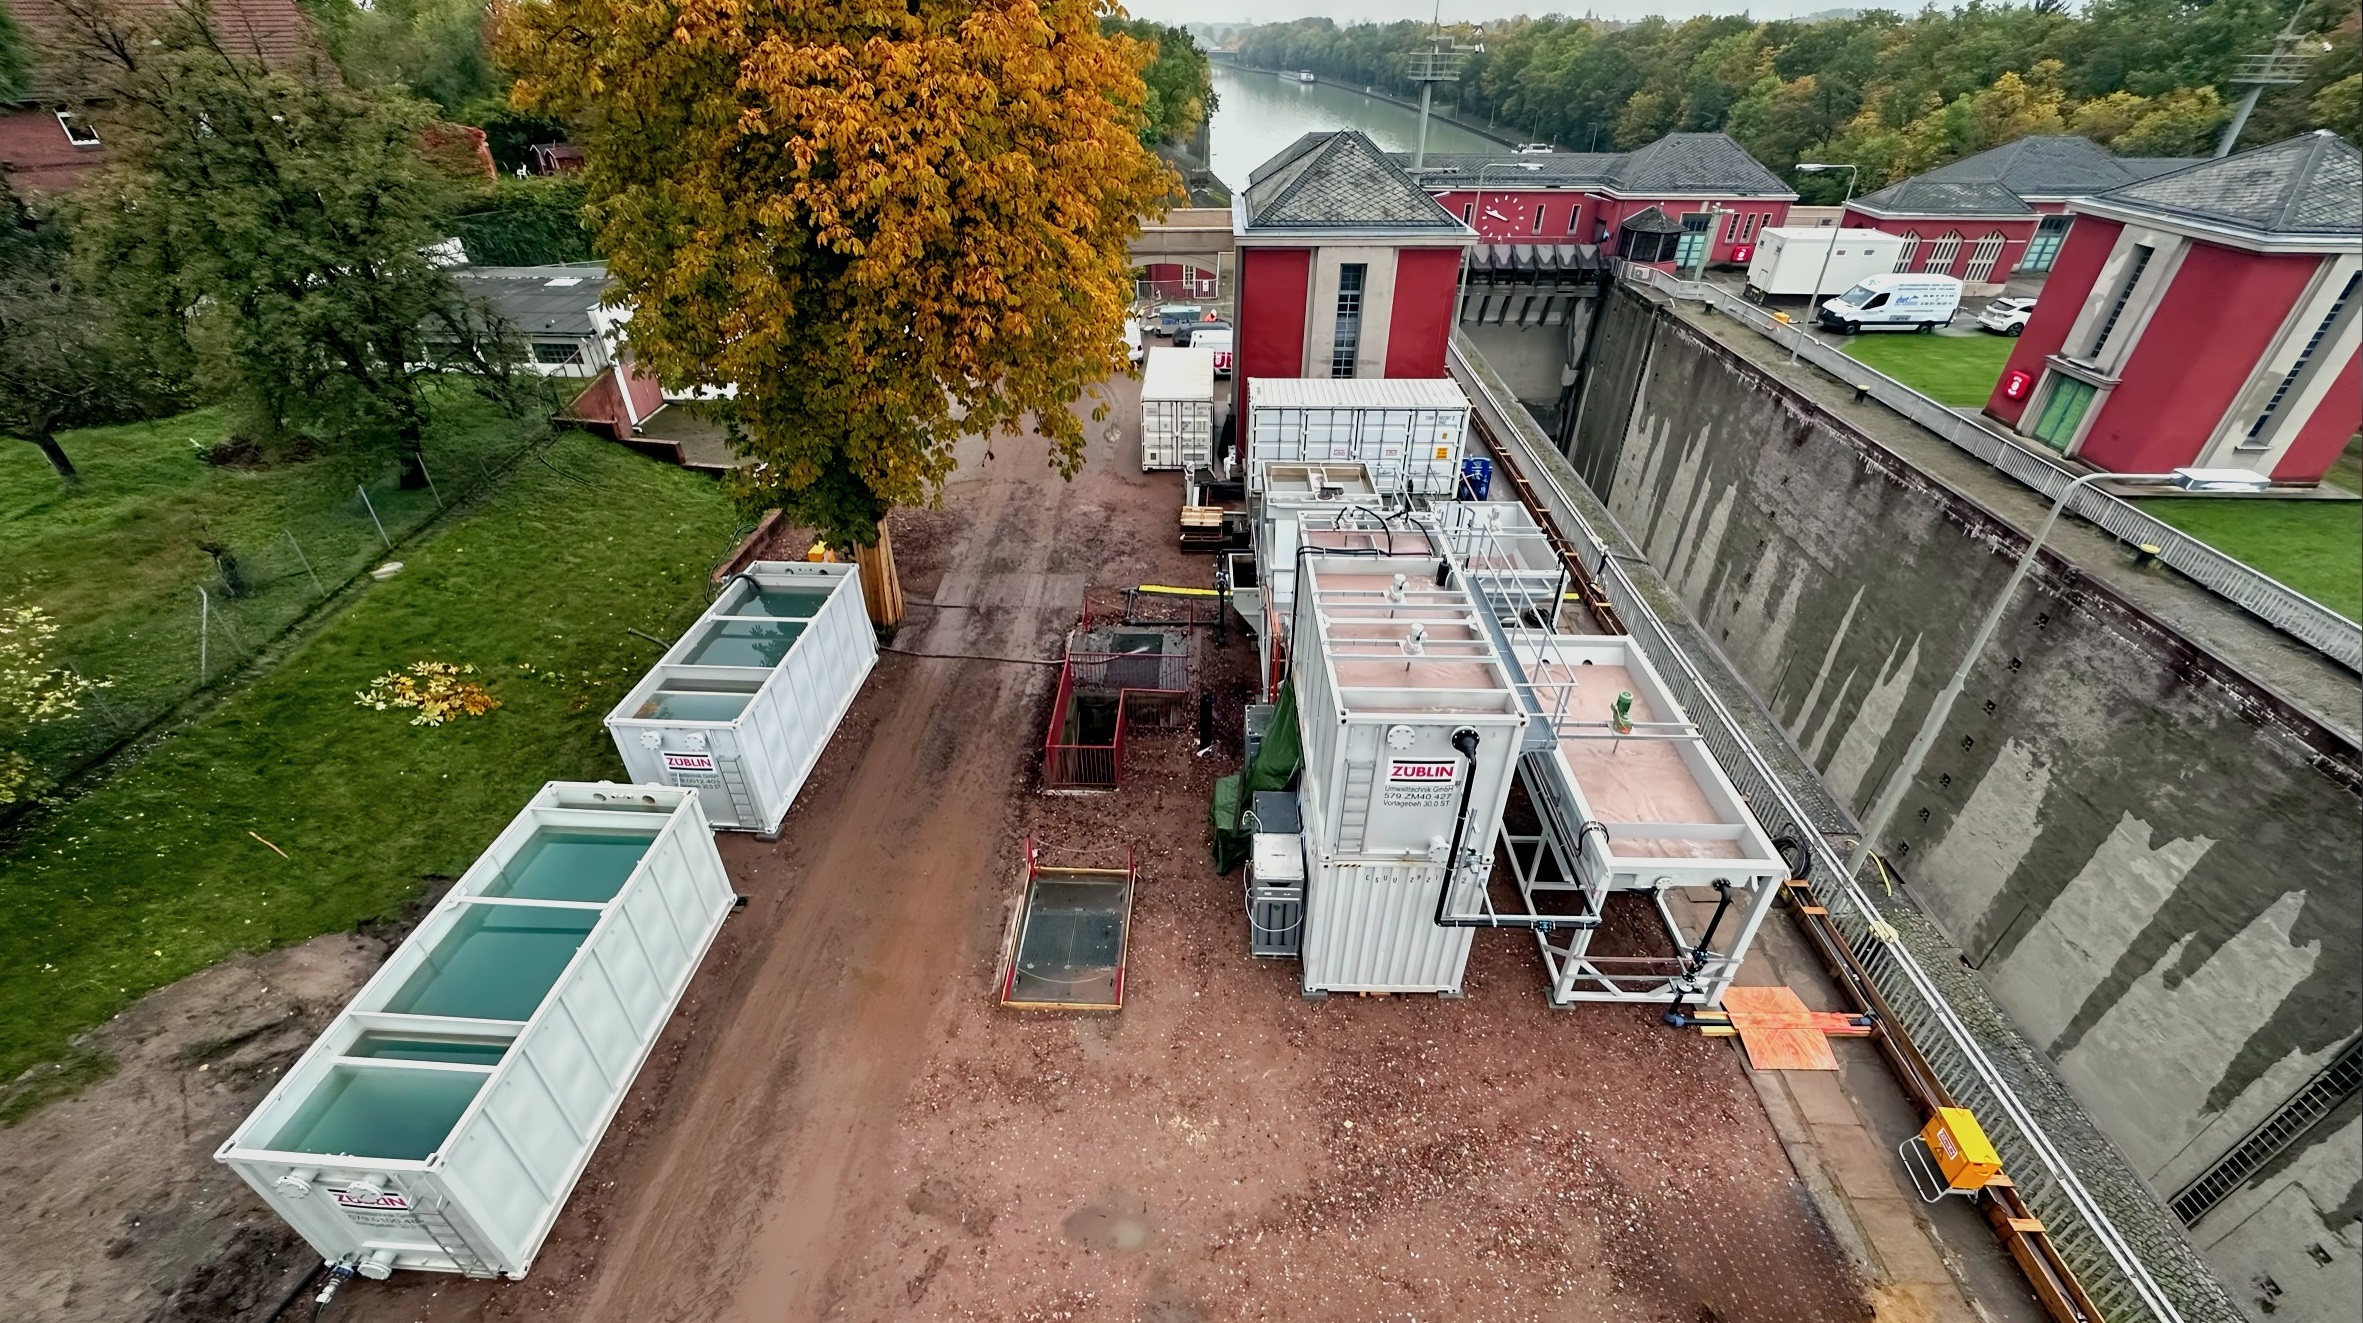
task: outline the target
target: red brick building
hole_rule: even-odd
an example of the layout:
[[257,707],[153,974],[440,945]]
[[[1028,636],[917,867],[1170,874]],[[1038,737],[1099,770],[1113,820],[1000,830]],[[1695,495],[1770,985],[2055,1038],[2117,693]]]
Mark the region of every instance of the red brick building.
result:
[[1898,270],[1947,275],[1962,279],[1972,295],[1997,292],[2013,272],[2048,272],[2069,232],[2068,204],[2197,163],[2191,158],[2120,158],[2086,138],[2072,135],[2033,135],[1960,160],[1852,200],[1845,209],[1843,225],[1902,235],[1908,240]]
[[[178,12],[174,0],[114,0],[102,10],[66,7],[53,0],[0,0],[26,35],[31,65],[24,95],[12,105],[0,105],[0,177],[21,193],[64,193],[76,188],[105,158],[105,143],[91,111],[103,81],[89,54],[92,23],[106,23],[120,39]],[[285,68],[327,58],[295,0],[211,0],[209,14],[214,33],[226,50]]]
[[[1526,153],[1429,155],[1417,179],[1446,210],[1471,226],[1487,245],[1537,246],[1596,245],[1607,255],[1687,272],[1701,263],[1747,263],[1759,231],[1782,224],[1797,194],[1726,135],[1720,133],[1679,133],[1627,153]],[[1411,158],[1398,152],[1391,159],[1406,166]]]
[[2363,153],[2331,133],[2319,131],[2066,204],[2076,218],[2040,301],[1985,409],[1988,414],[2043,444],[2104,470],[2153,474],[2184,466],[2249,469],[2286,483],[2315,484],[2363,421],[2363,334],[2357,326],[2363,280]]
[[1309,133],[1257,169],[1233,202],[1233,231],[1239,259],[1235,417],[1246,418],[1248,383],[1255,378],[1347,377],[1442,378],[1463,255],[1476,236],[1359,131]]

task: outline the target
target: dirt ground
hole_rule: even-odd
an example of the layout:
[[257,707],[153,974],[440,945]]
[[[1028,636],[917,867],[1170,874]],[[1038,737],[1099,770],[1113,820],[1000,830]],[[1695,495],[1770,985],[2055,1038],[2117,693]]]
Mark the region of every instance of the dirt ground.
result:
[[[425,1275],[351,1287],[330,1320],[1073,1319],[1180,1323],[1230,1319],[1855,1320],[1870,1314],[1838,1251],[1814,1215],[1729,1045],[1669,1031],[1640,1009],[1546,1010],[1531,937],[1481,933],[1463,999],[1299,999],[1292,966],[1249,958],[1237,879],[1212,876],[1206,845],[1211,781],[1235,766],[1248,645],[1202,643],[1203,674],[1222,690],[1220,754],[1197,759],[1189,735],[1134,739],[1120,792],[1045,797],[1034,786],[1056,645],[1087,584],[1204,583],[1212,567],[1174,549],[1177,476],[1140,474],[1134,442],[1112,422],[1098,425],[1085,476],[1063,485],[1023,440],[971,443],[944,510],[897,515],[893,533],[913,609],[774,844],[726,834],[722,850],[751,905],[730,921],[527,1279],[496,1284]],[[1005,1012],[991,994],[1027,835],[1078,862],[1117,862],[1130,845],[1141,871],[1121,1013]],[[0,1131],[0,1173],[97,1208],[128,1209],[121,1162],[62,1170]],[[42,1317],[134,1318],[93,1293],[124,1285],[60,1234]],[[163,1180],[189,1180],[256,1094],[191,1123]],[[140,1066],[19,1128],[47,1124],[137,1077],[151,1099],[177,1075]],[[274,1301],[291,1278],[254,1269],[238,1293]],[[250,1196],[213,1190],[234,1217],[269,1226]],[[190,1256],[169,1290],[226,1275]],[[167,1107],[121,1120],[154,1130]]]

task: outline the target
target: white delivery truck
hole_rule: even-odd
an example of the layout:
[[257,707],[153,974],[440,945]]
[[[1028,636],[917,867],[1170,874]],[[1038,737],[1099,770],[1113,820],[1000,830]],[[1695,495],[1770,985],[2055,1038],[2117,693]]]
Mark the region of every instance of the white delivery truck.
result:
[[1143,469],[1188,469],[1212,463],[1216,349],[1193,346],[1188,348],[1160,347],[1149,350],[1142,380],[1141,460]]
[[1778,227],[1761,231],[1747,268],[1747,285],[1759,297],[1804,297],[1847,289],[1870,275],[1892,273],[1903,255],[1905,238],[1873,229]]
[[1960,306],[1964,284],[1958,279],[1938,275],[1898,273],[1868,276],[1843,294],[1823,302],[1817,315],[1821,326],[1848,334],[1869,329],[1929,331],[1950,322]]

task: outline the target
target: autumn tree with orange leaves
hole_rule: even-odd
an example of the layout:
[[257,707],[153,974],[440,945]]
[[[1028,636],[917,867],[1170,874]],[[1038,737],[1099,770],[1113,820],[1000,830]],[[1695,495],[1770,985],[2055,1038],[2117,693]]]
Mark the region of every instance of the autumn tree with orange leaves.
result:
[[511,95],[520,108],[559,115],[586,151],[587,216],[632,317],[627,331],[638,361],[674,386],[737,384],[737,444],[754,463],[741,479],[749,499],[777,505],[892,578],[880,522],[892,508],[933,502],[953,468],[958,437],[1031,422],[1064,477],[1081,467],[1086,438],[1070,403],[1127,364],[1121,328],[1131,290],[1129,247],[1144,214],[1163,208],[1178,182],[1139,142],[1148,47],[1101,33],[1097,0],[512,0],[497,12],[497,49],[518,75]]

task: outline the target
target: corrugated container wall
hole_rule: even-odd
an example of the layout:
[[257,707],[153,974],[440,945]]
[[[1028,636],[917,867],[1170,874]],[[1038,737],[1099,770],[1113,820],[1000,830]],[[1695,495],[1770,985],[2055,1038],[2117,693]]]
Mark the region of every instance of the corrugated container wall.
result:
[[1261,491],[1261,466],[1276,462],[1362,461],[1383,490],[1450,498],[1457,489],[1470,405],[1457,384],[1449,379],[1401,379],[1257,378],[1250,383],[1247,456],[1250,493]]
[[774,834],[876,660],[877,648],[854,565],[758,561],[726,583],[714,603],[605,719],[632,780],[700,790],[708,819],[719,828]]
[[1207,348],[1161,347],[1148,351],[1142,378],[1142,470],[1196,468],[1211,465],[1214,433],[1215,351]]
[[406,1268],[520,1278],[529,1266],[735,899],[696,793],[672,787],[551,782],[536,795],[216,1153],[326,1260],[349,1260],[369,1278]]
[[[1476,622],[1476,605],[1462,588],[1434,589],[1437,561],[1431,557],[1314,556],[1301,562],[1290,665],[1304,754],[1300,788],[1308,863],[1301,955],[1303,987],[1308,991],[1458,992],[1470,943],[1470,929],[1435,923],[1448,846],[1455,837],[1481,857],[1470,875],[1483,877],[1514,773],[1525,719],[1510,676]],[[1466,762],[1450,741],[1465,726],[1480,734],[1476,759]],[[1403,639],[1415,620],[1426,632],[1418,650],[1404,650]]]

